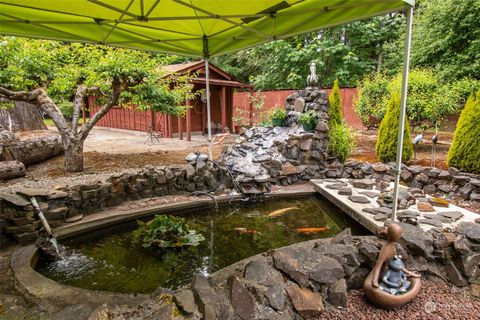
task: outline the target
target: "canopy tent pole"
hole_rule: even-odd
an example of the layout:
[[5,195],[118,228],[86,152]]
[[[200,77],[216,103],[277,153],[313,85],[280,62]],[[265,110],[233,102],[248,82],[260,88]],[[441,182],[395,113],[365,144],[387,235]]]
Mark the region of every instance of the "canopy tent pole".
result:
[[410,6],[407,10],[406,36],[405,40],[403,72],[402,76],[401,99],[400,107],[399,126],[397,145],[396,162],[394,189],[393,200],[392,221],[396,221],[397,209],[398,204],[397,201],[398,197],[401,168],[402,162],[403,141],[405,126],[404,127],[405,120],[408,79],[410,55],[413,13],[413,6]]
[[207,120],[208,140],[209,156],[210,160],[213,160],[212,146],[211,129],[211,111],[210,94],[209,73],[209,62],[207,58],[205,58],[205,70],[206,82],[207,112]]

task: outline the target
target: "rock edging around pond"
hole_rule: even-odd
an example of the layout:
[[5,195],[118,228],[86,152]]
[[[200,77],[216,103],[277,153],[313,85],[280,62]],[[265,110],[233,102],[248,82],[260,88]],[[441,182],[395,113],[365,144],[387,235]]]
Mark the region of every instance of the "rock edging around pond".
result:
[[[159,288],[150,299],[135,307],[114,307],[105,305],[98,308],[89,319],[100,319],[101,314],[108,314],[110,319],[148,319],[158,317],[165,319],[291,319],[318,317],[327,309],[333,307],[346,307],[347,299],[347,290],[361,288],[364,280],[372,268],[384,241],[372,236],[352,237],[348,228],[334,238],[315,240],[296,244],[246,259],[214,273],[208,279],[198,274],[189,286],[173,291]],[[479,242],[473,241],[465,231],[472,226],[460,228],[455,236],[446,242],[431,233],[425,233],[418,227],[402,224],[404,235],[397,250],[404,257],[407,269],[420,271],[424,277],[431,275],[449,280],[457,285],[455,278],[460,277],[466,282],[465,273],[470,274],[471,286],[480,286],[480,268],[476,262],[480,257]],[[468,254],[461,248],[460,244],[471,246]],[[454,266],[460,262],[460,269]],[[447,251],[453,256],[448,257]]]

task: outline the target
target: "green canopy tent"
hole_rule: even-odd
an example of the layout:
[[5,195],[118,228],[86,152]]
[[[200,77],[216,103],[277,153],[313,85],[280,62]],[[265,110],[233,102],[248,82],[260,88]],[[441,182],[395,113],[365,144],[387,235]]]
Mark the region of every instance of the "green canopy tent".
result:
[[[414,0],[202,0],[5,0],[0,2],[0,34],[5,35],[76,42],[91,43],[205,58],[207,98],[210,96],[208,58],[247,48],[270,41],[384,14],[405,10],[407,14],[407,28],[401,102],[400,130],[398,135],[397,166],[394,195],[395,204],[397,199],[403,140],[409,56]],[[210,99],[207,100],[208,141],[211,142]],[[395,220],[396,207],[392,216]]]

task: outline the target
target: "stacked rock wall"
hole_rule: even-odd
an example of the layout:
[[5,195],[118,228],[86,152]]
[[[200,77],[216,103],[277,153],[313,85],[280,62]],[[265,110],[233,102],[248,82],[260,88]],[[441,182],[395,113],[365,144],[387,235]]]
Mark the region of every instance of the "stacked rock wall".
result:
[[187,158],[187,164],[156,167],[148,167],[137,172],[114,174],[102,182],[72,186],[72,187],[60,186],[53,190],[23,188],[16,190],[16,194],[0,192],[0,239],[12,238],[21,243],[27,243],[35,240],[42,226],[30,202],[30,197],[34,196],[49,223],[54,227],[67,219],[80,215],[99,211],[106,208],[116,206],[127,201],[166,195],[187,194],[194,191],[211,190],[219,184],[223,178],[225,185],[230,185],[229,179],[225,172],[206,161],[207,155],[192,155]]
[[[296,244],[252,257],[234,264],[211,275],[208,279],[197,275],[190,285],[174,291],[157,290],[153,297],[133,309],[140,313],[142,318],[151,318],[161,313],[165,319],[178,319],[174,314],[182,313],[185,319],[320,319],[329,306],[347,308],[347,290],[362,288],[364,280],[375,264],[384,241],[374,236],[352,237],[350,230],[346,230],[331,239],[313,240]],[[447,233],[433,231],[426,233],[421,229],[407,224],[402,224],[403,236],[396,248],[398,253],[402,255],[407,269],[421,272],[423,277],[434,276],[446,279],[458,286],[480,286],[480,225],[472,223],[461,223],[457,230]],[[108,310],[114,319],[121,319],[129,314],[129,308]],[[159,300],[158,293],[165,297]],[[174,301],[165,305],[164,301]]]

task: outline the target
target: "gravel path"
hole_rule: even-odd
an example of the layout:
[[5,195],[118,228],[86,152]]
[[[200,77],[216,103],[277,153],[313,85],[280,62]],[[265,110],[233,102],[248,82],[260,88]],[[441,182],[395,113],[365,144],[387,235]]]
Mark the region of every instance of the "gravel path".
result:
[[420,293],[411,303],[396,310],[387,310],[377,309],[367,302],[365,296],[361,290],[353,290],[348,293],[348,302],[347,309],[333,309],[323,314],[320,319],[333,319],[344,320],[348,319],[369,320],[383,319],[394,320],[418,320],[459,319],[466,320],[473,319],[480,319],[480,299],[471,296],[470,291],[466,288],[459,288],[442,283],[430,281],[423,281]]

